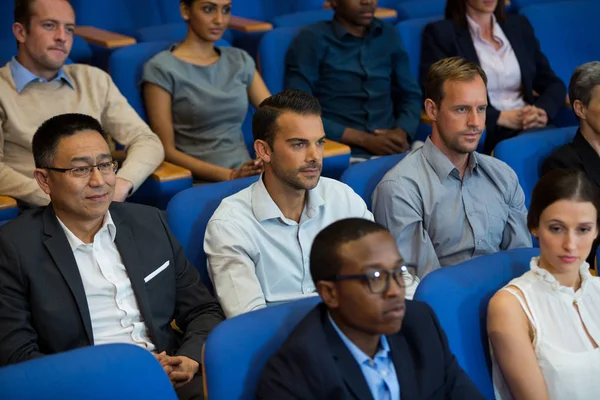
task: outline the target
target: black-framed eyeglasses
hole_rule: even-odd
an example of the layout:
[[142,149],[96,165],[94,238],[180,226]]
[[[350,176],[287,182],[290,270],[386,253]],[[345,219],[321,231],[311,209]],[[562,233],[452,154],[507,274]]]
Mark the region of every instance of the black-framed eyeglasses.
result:
[[43,168],[46,169],[58,172],[65,173],[75,178],[88,178],[91,174],[94,168],[98,168],[99,172],[103,175],[108,175],[116,173],[118,166],[118,162],[114,160],[110,161],[104,162],[94,165],[84,166],[69,168],[63,168],[47,167]]
[[399,286],[404,288],[410,285],[414,282],[414,276],[409,271],[407,265],[402,265],[392,270],[383,269],[370,271],[364,274],[350,275],[338,275],[325,280],[330,281],[359,280],[366,282],[369,289],[373,294],[378,294],[385,293],[389,289],[392,277]]

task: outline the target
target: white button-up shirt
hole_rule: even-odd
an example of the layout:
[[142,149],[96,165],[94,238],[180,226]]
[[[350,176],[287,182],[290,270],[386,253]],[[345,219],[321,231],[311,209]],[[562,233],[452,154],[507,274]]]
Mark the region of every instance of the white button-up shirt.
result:
[[492,14],[493,40],[500,44],[500,48],[496,50],[493,44],[489,42],[482,37],[480,26],[471,18],[467,16],[468,25],[471,36],[479,61],[481,67],[486,73],[488,80],[487,86],[489,99],[492,106],[501,111],[508,111],[522,108],[526,105],[522,91],[522,79],[520,67],[512,46],[496,20]]
[[227,317],[258,309],[275,303],[288,301],[317,294],[310,272],[309,263],[310,250],[315,236],[325,227],[338,220],[353,217],[374,220],[364,201],[349,187],[338,181],[321,177],[317,186],[308,192],[308,197],[299,222],[286,218],[268,193],[261,178],[251,186],[223,200],[207,225],[204,246],[208,262],[208,271],[215,288],[216,295]]
[[77,237],[57,218],[66,235],[72,250],[79,270],[87,300],[91,321],[94,341],[95,345],[110,343],[128,343],[138,345],[151,351],[155,351],[155,345],[150,340],[145,323],[142,319],[134,292],[128,275],[115,242],[116,234],[116,227],[108,210],[102,226],[96,234],[92,243],[86,244]]

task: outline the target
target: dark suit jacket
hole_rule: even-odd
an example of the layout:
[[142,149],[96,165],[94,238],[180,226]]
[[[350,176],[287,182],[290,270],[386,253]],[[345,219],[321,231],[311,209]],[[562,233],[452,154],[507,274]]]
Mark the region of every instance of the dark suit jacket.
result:
[[[75,259],[67,238],[51,206],[31,210],[0,228],[0,366],[94,344],[91,321],[83,285]],[[116,228],[116,244],[128,273],[137,302],[151,339],[159,352],[165,351],[169,354],[183,355],[200,362],[202,347],[208,334],[224,317],[220,307],[201,282],[197,271],[185,258],[183,249],[170,232],[159,210],[150,207],[127,203],[113,203],[109,209]],[[167,261],[171,264],[145,284],[144,279]],[[169,325],[174,318],[183,333],[178,335]]]
[[[284,399],[310,400],[349,399],[364,400],[373,399],[366,381],[359,366],[327,318],[327,310],[325,304],[320,304],[302,320],[279,350],[268,362],[263,372],[258,386],[257,395],[259,399],[275,400]],[[416,301],[406,301],[406,312],[401,331],[394,335],[387,336],[400,386],[402,400],[433,399],[446,399],[467,400],[484,398],[458,364],[448,345],[446,337],[429,305]]]
[[[521,70],[524,100],[528,103],[545,110],[550,120],[554,118],[565,101],[566,95],[566,88],[563,82],[555,75],[546,57],[541,50],[533,29],[526,17],[514,14],[508,14],[504,23],[500,24],[514,51]],[[424,88],[428,70],[433,63],[448,57],[458,56],[474,62],[480,65],[478,57],[468,28],[460,28],[451,20],[444,20],[428,24],[423,32],[420,68],[420,84]],[[507,132],[498,132],[503,130],[496,126],[500,111],[489,105],[486,114],[486,147],[492,146],[487,143],[488,138],[495,143],[510,136]],[[533,90],[538,93],[540,97],[534,97]],[[518,131],[513,131],[512,136],[516,135]]]
[[[583,136],[580,130],[578,130],[572,142],[562,146],[548,157],[542,165],[542,175],[556,169],[575,169],[584,172],[588,179],[594,183],[600,188],[600,157]],[[591,252],[587,259],[590,266],[594,267],[595,256],[600,244],[600,239],[596,239],[592,247]]]

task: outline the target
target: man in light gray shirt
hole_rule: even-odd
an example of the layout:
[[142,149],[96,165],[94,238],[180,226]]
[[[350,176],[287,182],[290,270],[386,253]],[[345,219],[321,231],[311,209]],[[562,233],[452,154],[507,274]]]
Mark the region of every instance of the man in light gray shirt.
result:
[[526,226],[526,211],[523,192],[514,171],[503,162],[475,151],[484,128],[487,103],[486,76],[483,70],[472,62],[456,57],[442,60],[432,65],[427,75],[425,109],[432,122],[432,133],[423,147],[411,153],[386,174],[375,190],[373,197],[375,220],[389,229],[395,237],[397,244],[407,263],[414,265],[416,274],[421,277],[442,266],[453,265],[478,256],[512,248],[531,247],[531,237]]
[[208,269],[216,294],[228,318],[273,304],[316,294],[309,267],[309,255],[314,237],[325,227],[338,220],[353,217],[373,219],[364,202],[351,188],[340,182],[320,176],[322,165],[325,135],[318,101],[310,95],[296,90],[287,90],[265,100],[256,111],[253,121],[256,155],[264,162],[265,170],[258,182],[234,195],[224,199],[207,225],[204,246],[208,261]]

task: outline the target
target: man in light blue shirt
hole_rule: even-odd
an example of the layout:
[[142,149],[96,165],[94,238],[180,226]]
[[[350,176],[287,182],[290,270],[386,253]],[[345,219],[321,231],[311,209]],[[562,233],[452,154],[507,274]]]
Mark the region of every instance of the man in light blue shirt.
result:
[[444,266],[454,265],[478,256],[514,248],[531,247],[531,237],[526,224],[527,211],[524,204],[525,198],[515,172],[503,161],[475,152],[485,125],[487,102],[486,73],[474,63],[455,57],[442,60],[432,65],[427,78],[427,96],[425,110],[433,122],[431,135],[422,147],[408,155],[385,175],[373,193],[373,208],[376,220],[388,228],[395,238],[401,253],[408,263],[417,267],[414,272],[421,278],[431,271]]
[[334,222],[318,234],[314,240],[310,258],[310,271],[322,301],[301,320],[274,356],[267,363],[257,386],[257,398],[261,400],[289,399],[394,400],[480,400],[484,398],[460,366],[449,348],[448,341],[433,311],[427,304],[417,301],[405,300],[405,290],[414,278],[406,272],[406,267],[393,238],[383,226],[365,219],[351,218]]
[[204,246],[208,262],[208,271],[214,285],[216,295],[228,317],[278,303],[316,294],[309,270],[309,254],[313,239],[320,230],[337,220],[349,217],[373,218],[362,199],[348,185],[321,176],[325,135],[318,101],[309,94],[294,90],[288,90],[266,99],[256,111],[253,121],[256,155],[264,162],[265,170],[259,181],[238,193],[223,200],[207,225]]

